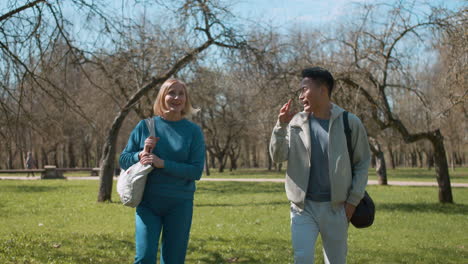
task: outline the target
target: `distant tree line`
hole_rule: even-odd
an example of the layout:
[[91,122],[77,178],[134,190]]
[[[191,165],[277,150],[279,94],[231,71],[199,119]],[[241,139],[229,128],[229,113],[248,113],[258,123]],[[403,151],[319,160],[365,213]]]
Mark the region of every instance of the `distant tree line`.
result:
[[[169,77],[180,78],[188,84],[194,104],[201,111],[191,118],[203,128],[207,149],[207,169],[222,171],[243,168],[264,168],[270,170],[280,170],[287,164],[273,164],[268,153],[268,143],[280,106],[290,98],[295,98],[295,107],[300,110],[297,91],[300,71],[309,65],[318,65],[330,69],[337,81],[332,100],[360,117],[368,130],[373,156],[373,164],[382,178],[387,168],[406,167],[435,168],[439,187],[439,200],[452,202],[448,168],[456,169],[467,164],[467,88],[468,64],[467,13],[465,9],[451,10],[429,5],[423,7],[427,14],[416,13],[413,2],[399,1],[391,5],[384,4],[358,5],[354,16],[326,28],[275,29],[266,25],[249,28],[239,27],[240,22],[223,1],[172,1],[170,5],[163,1],[122,1],[129,6],[140,7],[144,12],[138,17],[130,19],[109,11],[105,3],[83,0],[61,2],[39,1],[9,1],[9,10],[1,15],[0,62],[0,165],[1,169],[23,168],[26,152],[32,151],[40,167],[51,165],[62,167],[101,167],[101,184],[99,200],[110,200],[111,175],[131,130],[139,120],[152,115],[152,106],[160,85]],[[80,24],[89,34],[84,41],[64,9],[79,10],[83,18]],[[156,17],[145,10],[161,10]]]

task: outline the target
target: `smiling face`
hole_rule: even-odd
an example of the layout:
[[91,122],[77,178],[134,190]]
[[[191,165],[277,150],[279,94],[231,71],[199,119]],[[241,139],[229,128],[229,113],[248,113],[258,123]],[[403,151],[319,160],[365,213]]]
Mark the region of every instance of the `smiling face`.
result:
[[182,113],[186,105],[186,93],[184,85],[178,82],[176,82],[168,88],[168,90],[164,98],[164,103],[168,112],[179,114],[183,114]]
[[319,83],[309,78],[304,78],[300,84],[300,92],[299,99],[302,104],[304,108],[304,112],[310,113],[315,112],[322,106],[320,105],[328,104],[328,91],[325,85],[319,85]]

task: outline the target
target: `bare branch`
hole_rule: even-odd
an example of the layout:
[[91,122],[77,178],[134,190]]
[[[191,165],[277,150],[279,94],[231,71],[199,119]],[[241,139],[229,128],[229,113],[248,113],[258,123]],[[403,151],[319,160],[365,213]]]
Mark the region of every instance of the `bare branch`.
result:
[[8,19],[16,14],[21,12],[27,9],[34,7],[42,2],[47,3],[47,1],[45,0],[36,0],[36,1],[26,4],[7,13],[1,16],[0,17],[0,22],[2,22],[4,20]]

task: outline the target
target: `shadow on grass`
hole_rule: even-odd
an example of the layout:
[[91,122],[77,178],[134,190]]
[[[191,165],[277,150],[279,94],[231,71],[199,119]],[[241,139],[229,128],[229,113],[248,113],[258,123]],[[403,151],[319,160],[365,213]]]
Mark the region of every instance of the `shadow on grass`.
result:
[[234,194],[247,194],[270,193],[284,193],[284,184],[280,183],[270,183],[248,182],[210,182],[208,183],[199,183],[197,186],[197,193],[208,193],[221,194],[225,193]]
[[[66,238],[50,234],[39,236],[21,233],[16,233],[0,239],[0,259],[5,263],[17,263],[18,258],[24,261],[19,263],[62,263],[132,263],[135,252],[135,246],[132,238],[122,239],[110,234],[90,234],[86,235],[68,234]],[[229,239],[211,236],[207,238],[199,238],[191,236],[186,263],[249,263],[266,264],[274,263],[269,255],[273,252],[284,252],[290,256],[290,245],[286,241],[278,239],[259,240],[248,236]]]
[[288,206],[289,202],[285,200],[283,201],[261,202],[237,203],[203,203],[195,204],[195,207],[243,207],[262,206],[270,206],[277,205]]
[[54,191],[60,188],[59,186],[44,186],[24,185],[10,186],[12,185],[8,186],[3,186],[0,188],[0,192],[14,192],[18,193],[25,192],[45,192]]
[[468,215],[468,205],[462,204],[452,204],[430,203],[378,203],[376,210],[391,211],[416,212],[442,213],[445,214],[461,214]]
[[192,237],[190,239],[190,245],[187,254],[189,256],[193,253],[201,252],[202,256],[197,258],[189,257],[186,260],[187,263],[209,263],[249,263],[266,264],[275,263],[269,258],[272,252],[284,252],[287,256],[291,256],[290,244],[286,241],[279,239],[275,239],[261,240],[246,236],[228,239],[217,237],[202,238]]

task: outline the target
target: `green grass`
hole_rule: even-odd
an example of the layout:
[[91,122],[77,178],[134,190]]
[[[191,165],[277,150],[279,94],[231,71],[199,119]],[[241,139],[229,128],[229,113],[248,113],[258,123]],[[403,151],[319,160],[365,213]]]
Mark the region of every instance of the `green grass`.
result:
[[[0,263],[131,263],[134,255],[134,210],[117,203],[95,203],[98,183],[94,181],[76,181],[50,180],[46,181],[0,181]],[[196,197],[191,237],[186,263],[227,263],[229,258],[238,258],[237,263],[292,263],[292,254],[290,241],[289,206],[285,197],[283,183],[272,183],[199,182]],[[452,188],[456,204],[438,204],[436,187],[400,187],[370,186],[368,189],[377,204],[377,212],[375,224],[371,228],[360,230],[350,227],[348,263],[464,263],[468,257],[468,239],[466,235],[468,215],[468,188]],[[317,247],[316,254],[322,256],[321,250]],[[323,263],[320,256],[317,263]]]
[[[68,177],[90,177],[92,173],[88,172],[78,172],[74,171],[76,172],[67,172],[63,173],[63,176]],[[0,173],[0,176],[10,177],[14,176],[23,177],[27,177],[27,173],[10,173],[12,174],[4,173]],[[34,176],[41,176],[41,173],[34,173]],[[30,176],[32,176],[31,173]]]
[[[426,168],[398,168],[394,170],[390,169],[387,170],[387,179],[390,181],[411,181],[436,182],[436,174],[434,169],[429,170]],[[461,167],[454,170],[450,169],[449,174],[451,182],[458,183],[468,183],[468,167]],[[374,169],[369,169],[369,179],[378,180]]]
[[[423,168],[398,168],[394,170],[390,169],[387,170],[387,177],[389,181],[413,181],[436,182],[436,177],[434,169],[430,170]],[[285,168],[281,172],[275,171],[269,171],[265,169],[241,169],[230,171],[227,168],[223,173],[219,173],[216,169],[210,169],[211,175],[208,177],[215,178],[283,178],[285,174]],[[451,182],[456,183],[468,183],[468,167],[462,167],[460,168],[456,168],[454,172],[451,168],[449,171]],[[90,176],[90,172],[69,172],[64,174],[65,177],[77,177]],[[375,169],[371,168],[369,170],[369,179],[373,180],[377,180]],[[26,176],[26,174],[0,174],[0,176]],[[35,175],[39,177],[39,174]]]
[[[390,181],[413,181],[436,182],[436,175],[434,169],[430,170],[423,168],[398,168],[394,170],[390,169],[387,170],[387,179]],[[208,177],[219,178],[283,178],[285,174],[284,168],[282,172],[270,171],[263,169],[239,169],[232,171],[226,170],[222,173],[220,173],[216,170],[211,170],[211,175]],[[450,170],[449,173],[452,182],[463,183],[468,182],[468,167],[464,168],[456,168],[455,171]],[[375,169],[371,168],[369,170],[369,179],[373,180],[377,180]]]

